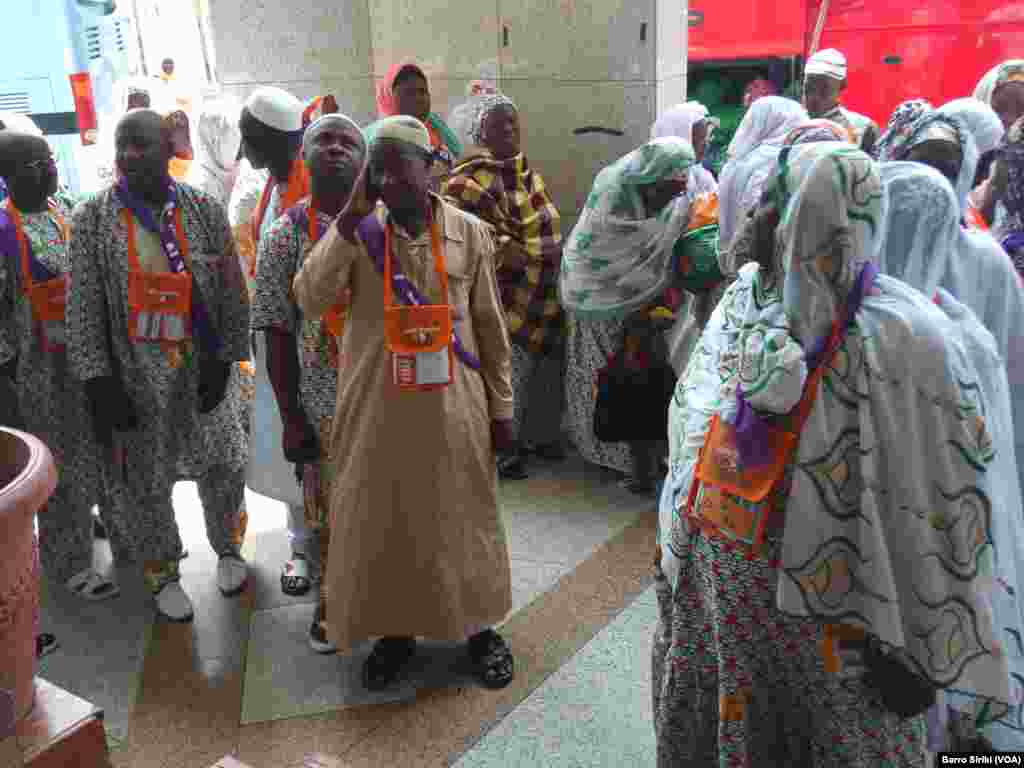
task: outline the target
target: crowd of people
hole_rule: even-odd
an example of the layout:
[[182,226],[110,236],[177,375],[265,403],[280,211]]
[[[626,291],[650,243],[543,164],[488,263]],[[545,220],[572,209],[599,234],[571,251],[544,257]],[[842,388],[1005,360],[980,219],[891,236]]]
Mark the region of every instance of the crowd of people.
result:
[[[378,91],[378,121],[360,128],[330,94],[305,103],[280,88],[259,88],[242,105],[223,98],[204,104],[194,124],[178,103],[158,111],[139,93],[116,124],[110,185],[77,202],[62,190],[48,142],[29,121],[0,114],[0,387],[7,387],[0,421],[40,435],[60,468],[57,490],[38,516],[45,575],[89,602],[117,598],[118,580],[92,568],[93,537],[108,536],[116,565],[136,564],[164,620],[190,621],[194,607],[179,578],[183,549],[171,497],[176,481],[196,481],[220,590],[227,599],[247,588],[245,488],[285,503],[291,551],[279,581],[289,596],[319,590],[308,645],[326,655],[375,641],[362,676],[371,691],[391,686],[415,654],[417,638],[464,641],[481,685],[501,689],[515,678],[513,650],[496,629],[511,609],[510,563],[497,487],[528,476],[531,462],[563,460],[565,433],[586,462],[620,472],[629,491],[660,500],[654,575],[660,615],[651,657],[658,765],[924,765],[929,750],[1024,748],[1024,704],[1022,474],[1024,403],[1015,384],[1024,359],[1024,61],[1006,61],[984,77],[973,95],[936,108],[920,99],[899,106],[884,129],[841,105],[847,66],[842,53],[827,49],[808,59],[800,104],[755,81],[718,177],[705,156],[717,122],[698,101],[660,114],[648,141],[600,171],[573,230],[563,237],[560,213],[521,144],[521,110],[492,83],[476,83],[449,122],[432,111],[428,78],[414,61],[394,65]],[[562,415],[546,435],[527,436],[528,413],[546,404]],[[547,363],[561,372],[560,387],[534,386]]]

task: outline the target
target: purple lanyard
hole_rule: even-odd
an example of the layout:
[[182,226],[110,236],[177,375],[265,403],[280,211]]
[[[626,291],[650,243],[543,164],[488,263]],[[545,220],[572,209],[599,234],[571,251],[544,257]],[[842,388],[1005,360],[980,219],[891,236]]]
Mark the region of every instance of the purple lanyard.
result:
[[[384,231],[375,213],[371,213],[362,220],[358,226],[357,231],[372,258],[379,273],[384,275],[385,241]],[[392,287],[400,301],[410,306],[429,304],[430,302],[402,272],[394,254],[391,253]],[[482,367],[480,360],[465,348],[457,332],[453,331],[452,341],[454,354],[466,365],[473,370],[478,370]]]
[[[116,193],[121,202],[135,217],[145,230],[158,235],[171,272],[179,274],[188,271],[178,243],[175,225],[175,216],[177,208],[177,186],[169,176],[166,180],[167,201],[162,209],[159,224],[155,219],[150,208],[141,202],[128,188],[126,179],[122,176],[116,187]],[[193,283],[192,293],[191,316],[193,326],[203,351],[210,357],[216,357],[220,350],[221,342],[214,330],[204,301],[199,293],[198,287]]]
[[[20,245],[18,240],[17,229],[13,219],[0,199],[0,250],[9,254],[16,265],[20,256]],[[56,279],[60,275],[48,267],[37,258],[32,247],[32,243],[25,232],[24,234],[28,255],[29,269],[32,279],[36,283],[41,283]],[[15,271],[20,274],[20,266]]]

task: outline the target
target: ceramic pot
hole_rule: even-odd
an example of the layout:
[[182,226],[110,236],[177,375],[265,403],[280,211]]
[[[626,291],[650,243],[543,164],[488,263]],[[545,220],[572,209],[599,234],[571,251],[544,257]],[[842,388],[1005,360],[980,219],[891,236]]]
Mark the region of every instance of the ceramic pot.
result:
[[37,667],[36,648],[40,606],[39,583],[40,568],[38,546],[34,525],[35,515],[48,500],[56,488],[57,472],[51,452],[43,442],[27,433],[0,427],[0,546],[4,547],[0,561],[0,693],[14,694],[14,714],[19,720],[29,714],[33,704],[34,680]]

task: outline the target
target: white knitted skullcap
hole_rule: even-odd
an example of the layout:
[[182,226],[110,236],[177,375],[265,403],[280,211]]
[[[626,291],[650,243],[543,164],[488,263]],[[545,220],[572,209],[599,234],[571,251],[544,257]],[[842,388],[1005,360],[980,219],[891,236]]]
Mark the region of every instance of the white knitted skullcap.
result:
[[281,89],[273,87],[263,87],[252,93],[244,105],[249,113],[260,122],[269,127],[277,130],[290,133],[302,130],[302,114],[305,107],[296,97]]
[[839,51],[835,49],[827,49],[818,52],[809,59],[805,68],[805,75],[822,75],[838,80],[845,80],[847,76],[847,62],[845,56]]

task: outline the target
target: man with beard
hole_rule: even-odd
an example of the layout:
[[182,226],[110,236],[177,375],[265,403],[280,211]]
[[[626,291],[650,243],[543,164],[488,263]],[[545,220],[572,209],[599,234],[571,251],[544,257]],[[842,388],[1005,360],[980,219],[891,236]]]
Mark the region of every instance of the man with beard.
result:
[[217,584],[226,596],[243,590],[248,569],[240,554],[246,522],[241,503],[244,495],[245,441],[239,419],[224,417],[222,430],[209,428],[240,361],[248,358],[248,310],[239,265],[223,208],[210,197],[168,177],[168,162],[183,139],[157,112],[135,109],[122,118],[115,133],[120,181],[78,206],[73,217],[71,255],[74,278],[68,300],[68,346],[72,372],[86,384],[96,436],[104,448],[115,523],[136,559],[141,561],[159,613],[170,620],[187,621],[194,615],[191,602],[180,585],[178,563],[183,551],[170,494],[178,479],[196,479],[204,510],[208,539],[219,558]]
[[[326,636],[323,579],[329,541],[327,503],[330,497],[330,456],[325,452],[330,443],[332,417],[335,408],[341,314],[333,309],[321,316],[304,316],[296,305],[290,286],[312,248],[347,204],[356,178],[365,163],[366,146],[361,130],[351,119],[339,114],[326,114],[305,129],[302,154],[310,176],[311,196],[285,211],[260,241],[257,260],[256,290],[251,310],[251,329],[264,332],[268,372],[284,427],[282,443],[285,459],[296,466],[296,475],[304,489],[304,506],[289,504],[289,520],[304,521],[305,540],[293,541],[292,564],[307,565],[307,557],[320,571],[321,593],[310,633],[310,646],[319,653],[332,653],[335,649]],[[298,575],[294,566],[283,578]]]
[[329,640],[345,652],[372,638],[379,638],[362,671],[365,686],[378,691],[394,682],[415,652],[415,637],[469,641],[469,653],[481,684],[496,689],[513,679],[513,657],[507,644],[492,628],[512,607],[507,539],[498,506],[495,450],[506,451],[513,445],[510,343],[495,274],[493,243],[486,225],[429,192],[433,153],[429,131],[419,120],[402,114],[378,123],[368,169],[347,209],[313,249],[292,284],[297,301],[306,316],[320,316],[351,290],[338,375],[338,397],[329,449],[333,465],[331,567],[325,576]]

